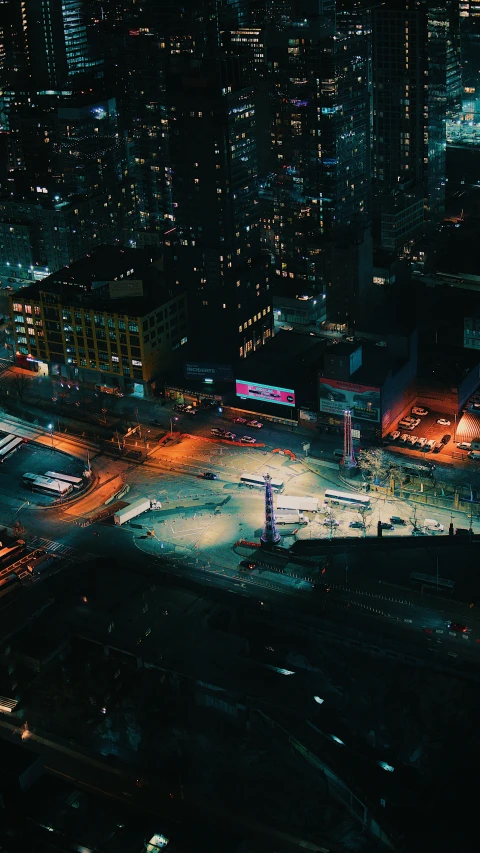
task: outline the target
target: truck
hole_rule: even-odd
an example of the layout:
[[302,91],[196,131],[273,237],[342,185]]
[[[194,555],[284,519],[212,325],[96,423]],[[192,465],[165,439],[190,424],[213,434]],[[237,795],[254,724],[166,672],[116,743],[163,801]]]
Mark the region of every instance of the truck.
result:
[[276,523],[280,525],[287,524],[308,524],[309,520],[307,516],[297,511],[290,511],[286,512],[276,512],[275,517]]
[[444,527],[441,523],[434,519],[425,518],[423,528],[425,533],[444,533]]
[[318,512],[318,499],[312,497],[298,496],[278,495],[277,500],[277,511],[289,510],[316,512]]
[[120,525],[151,509],[151,503],[150,499],[138,499],[125,507],[114,514],[114,522],[116,525]]
[[32,554],[30,559],[26,561],[26,566],[29,573],[33,575],[39,574],[49,567],[55,559],[55,554],[45,552],[42,554]]

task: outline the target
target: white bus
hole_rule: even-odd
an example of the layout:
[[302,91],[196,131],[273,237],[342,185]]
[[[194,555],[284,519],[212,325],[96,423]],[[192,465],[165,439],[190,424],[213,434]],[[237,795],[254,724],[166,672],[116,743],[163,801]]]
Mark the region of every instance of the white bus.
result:
[[3,446],[0,450],[0,462],[2,463],[10,456],[19,449],[24,442],[24,438],[18,437],[12,440],[7,444]]
[[74,490],[80,490],[83,486],[83,482],[82,478],[57,472],[47,471],[44,476],[71,484]]
[[4,436],[1,440],[0,438],[0,448],[2,448],[14,440],[16,436],[13,434],[12,434]]
[[[265,487],[265,480],[262,475],[250,474],[244,473],[240,478],[240,483],[249,486],[254,487],[261,488]],[[272,490],[275,492],[282,492],[284,488],[284,484],[282,481],[278,480],[272,478],[271,482]]]
[[30,487],[32,491],[36,491],[57,497],[64,497],[73,491],[73,486],[70,484],[44,476],[30,473],[25,473],[23,476],[24,485]]
[[325,492],[325,503],[333,505],[343,505],[347,506],[351,505],[355,507],[363,506],[367,509],[371,509],[370,499],[358,493],[350,493],[327,489]]

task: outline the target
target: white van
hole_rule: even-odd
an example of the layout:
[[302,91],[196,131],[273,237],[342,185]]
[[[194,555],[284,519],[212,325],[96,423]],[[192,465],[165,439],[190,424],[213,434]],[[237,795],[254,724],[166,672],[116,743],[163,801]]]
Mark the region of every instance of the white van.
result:
[[430,533],[444,533],[444,525],[440,524],[437,520],[433,519],[424,519],[424,531]]

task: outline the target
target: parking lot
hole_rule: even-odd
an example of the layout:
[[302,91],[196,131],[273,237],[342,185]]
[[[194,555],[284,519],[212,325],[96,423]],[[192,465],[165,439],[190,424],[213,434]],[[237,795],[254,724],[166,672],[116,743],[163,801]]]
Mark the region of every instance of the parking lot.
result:
[[[12,509],[16,509],[21,504],[26,501],[39,506],[49,506],[54,498],[50,496],[33,491],[23,483],[23,475],[27,472],[40,475],[45,475],[47,471],[57,471],[79,477],[83,473],[84,465],[78,460],[54,449],[31,442],[26,442],[19,445],[19,449],[7,458],[0,466],[0,503],[6,504]],[[0,440],[4,437],[5,432],[0,435]]]
[[[400,449],[410,452],[414,451],[418,455],[432,457],[432,461],[438,453],[446,453],[450,456],[456,447],[454,440],[456,432],[455,416],[431,410],[427,410],[429,414],[422,416],[410,414],[403,417],[413,417],[420,422],[411,429],[400,425],[401,421],[391,428],[386,440]],[[433,451],[426,443],[422,448],[412,444],[413,438],[417,441],[424,438],[426,442],[435,441]],[[396,432],[400,432],[400,436],[392,441],[391,436]],[[441,442],[446,435],[451,436],[447,442]],[[402,436],[407,436],[406,443],[401,440]],[[414,408],[423,408],[420,402]],[[440,419],[447,421],[447,423],[439,424]]]

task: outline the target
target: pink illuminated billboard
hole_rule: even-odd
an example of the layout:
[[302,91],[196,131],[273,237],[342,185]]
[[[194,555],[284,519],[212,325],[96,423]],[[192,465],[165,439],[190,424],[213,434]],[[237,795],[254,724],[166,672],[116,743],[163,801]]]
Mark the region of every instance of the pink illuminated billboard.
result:
[[236,395],[244,399],[251,399],[284,405],[291,407],[295,407],[295,392],[291,389],[287,389],[275,386],[271,386],[258,383],[247,382],[245,381],[236,379]]

